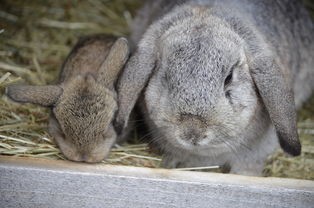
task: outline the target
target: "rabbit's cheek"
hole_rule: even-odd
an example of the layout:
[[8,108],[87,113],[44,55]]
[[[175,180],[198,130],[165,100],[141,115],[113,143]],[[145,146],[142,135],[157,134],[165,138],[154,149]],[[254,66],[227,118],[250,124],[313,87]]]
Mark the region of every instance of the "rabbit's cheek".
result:
[[[229,113],[231,118],[237,123],[241,126],[246,126],[254,113],[255,109],[257,105],[257,99],[256,94],[251,83],[249,81],[246,83],[239,83],[241,82],[235,83],[235,84],[230,91],[229,98],[228,97],[229,103],[229,104],[232,108],[232,109]],[[229,112],[226,109],[225,112]]]
[[65,137],[58,136],[54,136],[55,140],[64,156],[68,159],[72,161],[81,161],[80,157],[77,151],[76,150],[75,146],[65,139],[63,138]]
[[61,129],[60,125],[56,118],[54,114],[52,113],[49,120],[49,132],[53,137],[56,143],[60,149],[63,154],[70,160],[72,160],[76,161],[77,159],[76,152],[73,144],[72,144],[68,141],[66,141],[65,136]]
[[96,145],[98,146],[87,154],[85,159],[84,161],[89,163],[93,163],[100,162],[105,158],[106,158],[109,153],[111,148],[116,140],[116,137],[112,137],[110,138],[106,138],[105,141],[99,144]]

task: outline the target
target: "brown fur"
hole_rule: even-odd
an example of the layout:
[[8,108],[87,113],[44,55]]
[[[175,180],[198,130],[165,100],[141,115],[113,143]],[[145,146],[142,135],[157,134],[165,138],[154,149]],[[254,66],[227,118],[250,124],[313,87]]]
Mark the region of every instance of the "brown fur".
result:
[[75,161],[98,162],[105,158],[111,147],[116,141],[116,134],[111,123],[117,108],[116,93],[113,87],[119,73],[128,58],[129,52],[127,41],[123,38],[116,40],[115,38],[101,35],[97,35],[84,38],[79,41],[70,53],[63,65],[57,85],[39,86],[11,86],[7,88],[7,95],[12,99],[19,102],[27,102],[41,105],[51,107],[52,111],[49,122],[49,132],[55,139],[63,154],[69,159]]

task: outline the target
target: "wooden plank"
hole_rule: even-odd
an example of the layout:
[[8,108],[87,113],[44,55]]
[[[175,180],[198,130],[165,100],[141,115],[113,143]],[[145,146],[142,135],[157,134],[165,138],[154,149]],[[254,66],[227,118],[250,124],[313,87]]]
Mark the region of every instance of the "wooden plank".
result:
[[172,207],[246,207],[299,207],[314,207],[314,181],[274,178],[249,177],[227,174],[175,171],[168,170],[105,165],[99,164],[90,164],[74,163],[66,161],[57,161],[38,159],[27,159],[1,156],[0,161],[0,207],[117,207],[130,207],[134,208],[149,207],[167,208]]

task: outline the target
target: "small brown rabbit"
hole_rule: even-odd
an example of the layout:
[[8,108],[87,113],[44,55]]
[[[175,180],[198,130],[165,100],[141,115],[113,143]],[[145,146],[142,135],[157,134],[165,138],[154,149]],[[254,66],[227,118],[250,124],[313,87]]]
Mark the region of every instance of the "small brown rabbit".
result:
[[129,55],[129,49],[127,40],[123,37],[118,39],[102,35],[94,35],[83,38],[77,43],[68,56],[62,67],[58,84],[54,85],[38,86],[21,85],[9,86],[5,92],[13,101],[32,103],[51,108],[51,115],[49,121],[49,132],[53,137],[64,155],[70,160],[75,161],[98,162],[104,159],[109,152],[117,137],[111,122],[117,109],[116,93],[114,88],[114,84]]

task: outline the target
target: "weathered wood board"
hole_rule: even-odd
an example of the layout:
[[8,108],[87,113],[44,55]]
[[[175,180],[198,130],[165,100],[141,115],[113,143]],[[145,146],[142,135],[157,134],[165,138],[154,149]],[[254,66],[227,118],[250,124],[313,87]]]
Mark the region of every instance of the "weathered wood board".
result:
[[141,208],[146,207],[168,208],[175,207],[181,208],[198,207],[220,207],[225,208],[230,207],[234,208],[239,207],[247,208],[252,207],[256,208],[265,207],[288,207],[307,208],[314,207],[314,181],[287,179],[250,177],[226,174],[180,171],[105,165],[74,163],[66,161],[57,161],[38,159],[30,159],[0,156],[0,207],[59,207],[100,207],[104,208],[121,207]]

